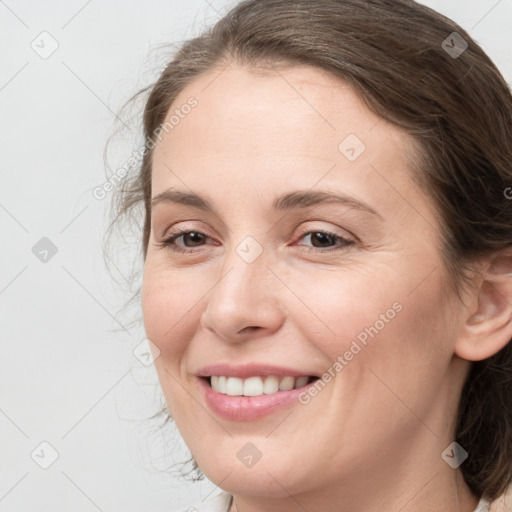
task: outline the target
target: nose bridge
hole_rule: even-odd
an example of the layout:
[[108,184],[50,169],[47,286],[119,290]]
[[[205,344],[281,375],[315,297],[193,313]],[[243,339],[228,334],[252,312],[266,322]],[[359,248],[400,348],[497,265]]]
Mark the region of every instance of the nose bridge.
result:
[[[246,237],[226,254],[221,269],[219,279],[213,287],[209,296],[206,310],[203,314],[203,325],[214,331],[223,338],[233,340],[239,337],[244,332],[250,331],[254,334],[256,327],[263,334],[278,328],[284,317],[277,300],[276,282],[271,286],[272,273],[266,268],[270,258],[261,244],[252,237]],[[248,326],[252,328],[245,331]]]

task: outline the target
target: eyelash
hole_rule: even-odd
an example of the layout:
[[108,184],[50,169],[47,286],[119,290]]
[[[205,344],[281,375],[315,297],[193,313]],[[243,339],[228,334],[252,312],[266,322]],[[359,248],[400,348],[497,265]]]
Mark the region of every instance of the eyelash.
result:
[[[340,245],[326,248],[308,247],[301,246],[302,250],[306,250],[306,252],[328,252],[337,250],[341,250],[356,243],[355,241],[347,239],[329,231],[323,230],[311,230],[302,234],[301,239],[308,235],[317,234],[327,235],[340,243]],[[204,233],[198,230],[191,230],[183,229],[171,234],[168,238],[156,245],[162,248],[168,248],[175,252],[182,253],[191,253],[195,252],[194,248],[189,248],[185,249],[173,243],[181,236],[191,233],[199,234],[207,239],[211,238]]]

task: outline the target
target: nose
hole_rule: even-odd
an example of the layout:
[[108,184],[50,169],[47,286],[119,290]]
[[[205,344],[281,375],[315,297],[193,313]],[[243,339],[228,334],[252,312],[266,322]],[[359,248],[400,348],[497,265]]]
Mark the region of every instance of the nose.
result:
[[226,341],[237,342],[271,335],[280,328],[286,317],[286,312],[279,301],[279,281],[267,266],[265,258],[262,254],[256,261],[248,263],[235,253],[223,265],[221,274],[211,290],[207,307],[201,317],[201,325]]

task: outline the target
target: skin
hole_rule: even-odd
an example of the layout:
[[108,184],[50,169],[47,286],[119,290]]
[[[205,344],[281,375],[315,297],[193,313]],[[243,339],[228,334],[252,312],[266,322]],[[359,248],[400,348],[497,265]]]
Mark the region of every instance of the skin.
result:
[[[231,510],[243,512],[305,511],[312,512],[473,511],[479,501],[466,487],[459,469],[452,469],[440,455],[453,440],[453,424],[462,386],[472,358],[485,357],[499,349],[497,340],[474,354],[476,336],[467,326],[470,317],[483,323],[487,310],[479,311],[478,293],[468,294],[464,306],[450,286],[437,239],[440,223],[432,201],[411,179],[413,141],[408,136],[367,109],[347,84],[317,69],[302,67],[265,69],[232,64],[199,77],[181,92],[169,112],[195,97],[199,105],[158,142],[153,154],[152,198],[169,189],[198,194],[212,204],[215,212],[162,200],[152,208],[151,234],[144,267],[143,308],[146,334],[160,352],[154,363],[171,413],[194,458],[209,479],[235,496]],[[347,351],[360,332],[372,325],[396,302],[402,309],[307,405],[296,404],[249,423],[224,420],[209,410],[200,392],[195,372],[207,364],[260,362],[299,369],[319,376]],[[369,205],[377,214],[342,204],[327,203],[275,212],[271,204],[277,196],[296,191],[326,191],[349,196]],[[367,148],[355,161],[349,161],[337,148],[348,134],[356,134]],[[237,245],[249,235],[264,249],[256,260],[248,264],[236,251]],[[191,252],[181,253],[160,244],[179,228],[205,233],[203,238],[178,237],[174,244]],[[243,466],[236,453],[250,441],[263,456],[251,469]],[[323,246],[311,233],[326,230],[354,242],[346,246],[332,238]]]

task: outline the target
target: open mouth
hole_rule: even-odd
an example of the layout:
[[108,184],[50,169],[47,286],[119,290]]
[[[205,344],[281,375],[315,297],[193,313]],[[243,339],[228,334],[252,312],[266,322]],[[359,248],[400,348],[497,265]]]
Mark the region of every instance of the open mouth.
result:
[[301,376],[297,377],[289,376],[278,377],[278,376],[269,375],[267,376],[253,376],[246,378],[242,378],[229,376],[216,376],[204,377],[209,386],[218,393],[230,396],[247,396],[251,397],[276,394],[282,391],[289,391],[307,386],[319,378],[315,376]]

